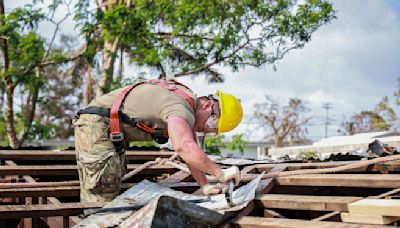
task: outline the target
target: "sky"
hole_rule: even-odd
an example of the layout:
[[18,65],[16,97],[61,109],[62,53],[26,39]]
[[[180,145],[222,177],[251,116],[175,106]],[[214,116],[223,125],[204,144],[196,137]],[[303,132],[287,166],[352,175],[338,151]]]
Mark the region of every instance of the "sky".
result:
[[[289,97],[296,97],[307,101],[311,110],[310,115],[314,117],[307,129],[309,137],[315,141],[325,136],[325,120],[326,110],[322,108],[322,104],[329,102],[333,108],[329,110],[332,124],[328,126],[328,136],[337,135],[339,126],[345,115],[347,119],[352,115],[363,110],[373,110],[377,103],[385,96],[393,99],[393,93],[397,86],[397,79],[400,75],[400,1],[396,0],[377,1],[373,0],[337,0],[332,1],[334,8],[337,12],[337,19],[322,27],[314,33],[311,40],[304,48],[292,51],[280,61],[276,63],[277,72],[273,70],[271,66],[265,66],[258,69],[250,67],[236,73],[224,70],[226,81],[221,85],[208,85],[201,78],[194,81],[188,80],[182,80],[197,91],[202,91],[206,94],[219,89],[239,96],[244,106],[246,119],[236,132],[253,132],[250,136],[250,140],[259,140],[263,135],[251,119],[254,110],[252,105],[264,101],[265,94],[285,103]],[[398,111],[399,107],[394,107]]]
[[[347,119],[352,115],[363,110],[373,110],[376,105],[384,96],[389,96],[393,102],[393,93],[397,86],[397,80],[400,76],[400,0],[332,0],[333,6],[337,13],[337,19],[322,27],[314,33],[311,40],[304,48],[292,51],[281,60],[276,63],[276,71],[269,65],[258,68],[248,67],[236,73],[224,68],[220,70],[225,76],[225,82],[221,84],[208,84],[203,77],[192,78],[180,78],[179,81],[183,82],[192,88],[198,95],[206,95],[219,90],[236,95],[241,99],[244,108],[245,120],[230,134],[245,133],[245,139],[253,141],[262,139],[264,132],[255,124],[251,117],[254,111],[253,104],[263,102],[266,94],[285,104],[288,98],[296,97],[306,101],[311,109],[309,115],[313,117],[311,124],[307,126],[309,138],[316,141],[325,136],[324,124],[326,112],[322,107],[322,103],[330,103],[332,108],[328,111],[332,122],[328,127],[328,136],[337,135],[339,125],[345,115]],[[72,21],[66,21],[61,28],[62,33],[75,34]],[[10,8],[30,2],[25,0],[6,1],[6,7]],[[41,34],[50,34],[54,27],[50,24],[44,24],[40,26]],[[128,68],[126,75],[133,75],[141,70],[136,68]],[[60,9],[60,16],[56,15],[59,20],[65,9]],[[399,111],[399,107],[395,106],[395,110]]]

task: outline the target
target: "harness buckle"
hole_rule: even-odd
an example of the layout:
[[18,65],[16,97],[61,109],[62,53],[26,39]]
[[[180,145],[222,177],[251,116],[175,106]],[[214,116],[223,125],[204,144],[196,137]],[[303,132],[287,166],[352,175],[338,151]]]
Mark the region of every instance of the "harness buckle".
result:
[[153,133],[151,133],[152,138],[159,144],[164,144],[168,142],[168,137],[165,137],[163,133],[163,130],[159,128],[155,128]]
[[124,134],[121,132],[111,132],[110,135],[110,140],[113,142],[120,142],[124,140]]

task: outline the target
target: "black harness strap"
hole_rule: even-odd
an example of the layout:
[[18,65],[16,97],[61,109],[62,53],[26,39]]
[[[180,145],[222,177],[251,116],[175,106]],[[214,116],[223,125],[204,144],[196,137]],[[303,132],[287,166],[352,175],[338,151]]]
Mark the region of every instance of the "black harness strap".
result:
[[[77,115],[84,114],[94,114],[109,118],[110,116],[110,108],[106,108],[93,106],[94,107],[88,107],[84,109],[78,111]],[[134,126],[136,126],[137,122],[134,118],[131,118],[127,115],[120,111],[119,111],[118,115],[121,122]]]
[[[110,116],[110,108],[106,108],[93,106],[94,107],[88,107],[79,111],[78,111],[77,115],[86,114],[94,114],[109,118]],[[152,133],[149,133],[152,137],[157,143],[162,144],[166,143],[168,141],[168,137],[164,136],[163,131],[162,129],[156,128],[155,130],[154,128]],[[133,118],[131,118],[123,112],[119,111],[118,115],[119,119],[121,122],[132,126],[137,127],[142,130],[144,130],[138,126],[139,121],[138,121]],[[115,141],[111,140],[116,148],[117,152],[121,153],[125,151],[125,146],[120,144],[123,144],[121,143],[117,143],[120,141]],[[122,139],[121,142],[123,141]]]
[[[97,107],[87,107],[87,108],[80,110],[77,114],[78,116],[82,114],[94,114],[109,118],[110,116],[110,110],[109,108]],[[136,121],[120,111],[118,115],[121,122],[134,126],[136,126]],[[119,141],[115,141],[111,140],[118,154],[121,154],[125,152],[125,146],[126,146],[124,141],[123,139]]]

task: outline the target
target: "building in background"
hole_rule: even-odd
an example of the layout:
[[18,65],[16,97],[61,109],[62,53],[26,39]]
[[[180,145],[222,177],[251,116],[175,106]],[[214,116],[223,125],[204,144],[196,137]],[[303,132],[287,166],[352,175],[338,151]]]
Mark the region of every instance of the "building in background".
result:
[[400,133],[388,131],[381,132],[361,133],[350,136],[334,136],[322,139],[320,141],[316,142],[311,145],[301,146],[288,147],[276,148],[269,148],[267,156],[274,158],[281,157],[285,155],[289,155],[291,157],[301,157],[301,153],[314,153],[321,158],[328,156],[335,153],[339,153],[355,151],[364,151],[368,148],[368,144],[372,142],[377,139],[381,142],[393,147],[400,147]]

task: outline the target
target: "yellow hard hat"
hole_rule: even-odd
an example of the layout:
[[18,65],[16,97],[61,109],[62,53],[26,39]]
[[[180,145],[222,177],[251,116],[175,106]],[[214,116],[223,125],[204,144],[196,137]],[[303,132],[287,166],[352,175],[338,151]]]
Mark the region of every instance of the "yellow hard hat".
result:
[[218,124],[218,134],[224,132],[228,132],[232,130],[241,122],[243,115],[243,109],[239,99],[238,99],[234,96],[230,94],[219,91],[216,92],[216,93],[218,97],[220,114]]

